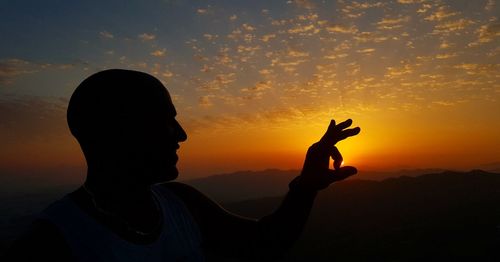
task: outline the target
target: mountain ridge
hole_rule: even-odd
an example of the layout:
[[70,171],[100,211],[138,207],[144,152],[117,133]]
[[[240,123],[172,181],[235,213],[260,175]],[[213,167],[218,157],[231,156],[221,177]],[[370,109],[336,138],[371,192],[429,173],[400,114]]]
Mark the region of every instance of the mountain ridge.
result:
[[[477,170],[465,172],[447,171],[417,176],[402,176],[379,181],[362,179],[362,176],[333,184],[319,193],[302,237],[286,259],[286,261],[308,261],[312,258],[317,261],[355,261],[371,260],[380,261],[395,260],[402,261],[433,258],[440,258],[446,260],[456,260],[463,257],[500,258],[495,251],[500,244],[500,174]],[[215,178],[205,178],[203,182],[212,181],[211,187],[195,187],[212,197],[218,192],[227,193],[227,186],[236,187],[240,193],[236,198],[231,198],[232,191],[227,195],[219,194],[215,199],[225,208],[240,215],[256,218],[269,214],[277,208],[287,190],[289,179],[297,175],[296,170],[279,170],[271,169],[257,174],[253,171],[238,172],[236,176],[220,175]],[[28,226],[34,214],[72,189],[58,187],[51,190],[20,195],[1,195],[0,210],[0,252],[21,232]],[[265,176],[266,172],[274,172],[274,176]],[[242,185],[247,185],[246,191],[240,189]],[[223,184],[225,179],[234,180]],[[247,179],[238,180],[242,176]]]

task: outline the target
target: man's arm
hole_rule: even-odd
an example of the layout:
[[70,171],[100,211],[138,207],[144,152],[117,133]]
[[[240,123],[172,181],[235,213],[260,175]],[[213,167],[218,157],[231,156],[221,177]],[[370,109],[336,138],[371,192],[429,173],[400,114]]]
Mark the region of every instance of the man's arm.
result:
[[64,238],[55,225],[45,220],[36,220],[33,224],[28,232],[12,243],[12,244],[0,261],[74,261],[69,248],[64,239]]
[[211,199],[191,186],[175,182],[163,184],[183,200],[193,216],[201,231],[203,239],[203,247],[208,256],[212,255],[225,257],[256,258],[263,260],[272,260],[283,255],[299,237],[306,222],[316,195],[316,191],[310,191],[290,190],[277,210],[271,214],[258,220],[242,217],[227,211]]
[[[341,167],[342,156],[334,144],[351,136],[357,135],[360,131],[359,127],[347,129],[353,123],[350,119],[337,125],[333,119],[321,140],[309,147],[301,174],[290,183],[290,190],[281,204],[275,212],[258,220],[254,220],[238,216],[227,211],[197,190],[187,185],[179,183],[168,183],[164,184],[183,199],[200,227],[203,238],[205,250],[224,256],[258,258],[262,260],[271,260],[284,254],[299,237],[308,217],[316,195],[318,191],[327,187],[333,182],[342,180],[357,173],[356,167]],[[329,168],[330,158],[333,158],[333,170]]]

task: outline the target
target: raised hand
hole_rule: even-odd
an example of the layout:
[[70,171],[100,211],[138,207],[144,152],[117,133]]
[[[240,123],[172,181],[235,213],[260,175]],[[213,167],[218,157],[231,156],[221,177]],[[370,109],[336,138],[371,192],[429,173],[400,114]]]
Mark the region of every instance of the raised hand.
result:
[[[357,135],[360,131],[359,127],[347,129],[352,125],[352,120],[350,119],[336,125],[335,120],[332,119],[326,132],[320,140],[312,145],[308,150],[302,171],[300,176],[299,176],[290,183],[290,189],[297,189],[310,191],[314,191],[324,189],[333,182],[342,180],[357,173],[356,168],[350,166],[342,167],[341,166],[343,159],[341,154],[335,146],[336,143],[351,136]],[[334,169],[329,169],[329,160],[332,156]]]

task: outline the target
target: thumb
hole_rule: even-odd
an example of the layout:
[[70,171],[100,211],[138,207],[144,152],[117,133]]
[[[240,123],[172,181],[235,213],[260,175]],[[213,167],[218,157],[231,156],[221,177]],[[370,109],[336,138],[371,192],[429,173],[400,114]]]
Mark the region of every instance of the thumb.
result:
[[350,166],[346,166],[335,170],[331,170],[329,171],[330,175],[330,183],[343,180],[357,173],[357,169],[354,167]]

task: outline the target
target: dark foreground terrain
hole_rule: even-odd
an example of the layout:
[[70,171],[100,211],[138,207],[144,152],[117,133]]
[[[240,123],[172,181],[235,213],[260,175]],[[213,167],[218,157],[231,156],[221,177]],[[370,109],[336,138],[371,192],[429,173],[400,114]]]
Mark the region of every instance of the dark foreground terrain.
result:
[[[500,174],[489,173],[481,171],[472,171],[467,173],[447,172],[411,177],[399,177],[378,182],[374,181],[352,180],[337,184],[319,194],[303,236],[289,255],[286,261],[449,261],[467,260],[472,261],[500,261]],[[266,198],[229,204],[226,208],[237,213],[253,217],[259,217],[269,212],[280,202],[281,198]]]
[[[297,243],[285,260],[290,261],[454,261],[467,259],[471,261],[500,261],[500,174],[484,172],[476,170],[469,172],[443,172],[412,177],[404,176],[379,181],[359,180],[350,180],[333,185],[319,194],[302,238]],[[189,182],[221,202],[229,210],[239,214],[251,217],[260,217],[271,212],[280,202],[283,196],[269,196],[273,191],[281,194],[286,191],[287,181],[296,174],[291,171],[268,170],[263,173],[241,172],[233,176],[217,176]],[[6,248],[12,239],[21,233],[33,219],[33,215],[49,203],[72,189],[57,188],[52,190],[34,194],[12,195],[1,195],[0,210],[0,253]],[[239,187],[243,189],[234,192],[226,191],[228,187],[233,189]],[[239,202],[230,202],[234,198]]]

